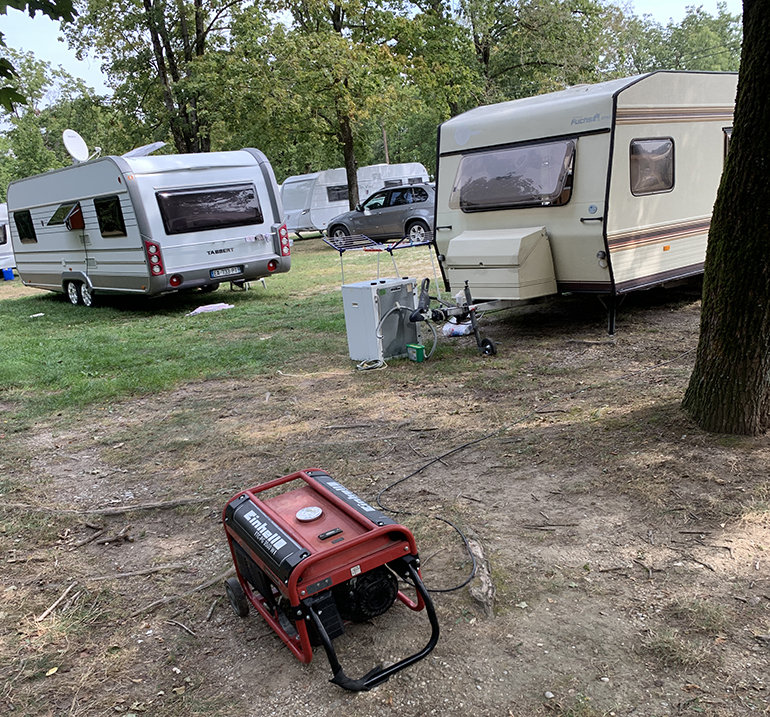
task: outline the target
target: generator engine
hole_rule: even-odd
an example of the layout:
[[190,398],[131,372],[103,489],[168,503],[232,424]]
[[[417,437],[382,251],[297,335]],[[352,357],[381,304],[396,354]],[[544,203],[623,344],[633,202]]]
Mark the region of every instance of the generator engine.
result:
[[[223,510],[223,523],[237,573],[224,583],[231,605],[239,616],[246,617],[252,605],[293,653],[303,664],[312,661],[313,647],[323,646],[332,669],[332,682],[351,691],[368,690],[430,653],[438,641],[439,627],[432,601],[419,574],[419,557],[412,533],[361,499],[320,469],[306,469],[235,494]],[[359,679],[347,678],[338,660],[332,641],[344,633],[346,624],[366,621],[384,614],[398,600],[414,611],[426,610],[431,626],[431,635],[424,649],[388,667],[377,667]],[[417,590],[414,601],[399,589],[399,577]],[[283,487],[295,480],[299,484],[288,491]]]

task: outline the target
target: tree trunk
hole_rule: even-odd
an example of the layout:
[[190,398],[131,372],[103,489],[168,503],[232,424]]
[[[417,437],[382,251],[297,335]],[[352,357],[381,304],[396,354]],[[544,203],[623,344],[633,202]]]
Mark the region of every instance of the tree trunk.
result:
[[359,202],[359,193],[357,179],[357,165],[355,157],[353,134],[351,124],[350,117],[342,112],[338,112],[339,130],[339,140],[342,145],[349,195],[349,209],[353,211]]
[[766,99],[766,89],[770,84],[770,12],[763,0],[744,0],[743,26],[744,35],[733,132],[728,157],[714,208],[705,266],[700,338],[695,366],[683,402],[683,408],[701,427],[709,431],[749,435],[763,434],[770,426],[770,186],[767,176],[770,159],[770,104]]

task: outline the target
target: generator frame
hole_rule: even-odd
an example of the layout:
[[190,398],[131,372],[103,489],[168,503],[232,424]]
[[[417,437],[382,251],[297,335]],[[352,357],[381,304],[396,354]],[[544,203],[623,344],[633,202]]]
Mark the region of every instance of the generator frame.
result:
[[[329,661],[333,674],[332,682],[351,691],[367,690],[385,681],[395,673],[424,658],[434,649],[439,637],[439,625],[431,598],[421,579],[417,548],[412,532],[376,510],[332,479],[327,472],[308,468],[237,493],[228,503],[223,512],[223,522],[236,571],[237,581],[246,598],[301,663],[310,663],[314,654],[308,625],[312,624]],[[426,609],[431,627],[431,634],[427,644],[421,650],[387,667],[376,667],[359,679],[351,679],[345,675],[327,630],[312,597],[362,574],[384,565],[416,589],[416,602],[398,589],[396,599],[415,612]],[[260,494],[293,481],[301,481],[319,500],[359,528],[360,534],[354,537],[315,547],[270,504],[270,499],[261,499]],[[289,537],[300,550],[291,558],[296,563],[286,571],[279,570],[251,547],[237,531],[233,518],[237,504],[248,500],[285,536]],[[243,573],[235,548],[236,544],[268,577],[270,584],[253,589]],[[288,599],[289,609],[278,607],[277,602],[282,597]],[[296,634],[289,634],[286,618],[293,620]],[[229,586],[227,593],[234,602]]]

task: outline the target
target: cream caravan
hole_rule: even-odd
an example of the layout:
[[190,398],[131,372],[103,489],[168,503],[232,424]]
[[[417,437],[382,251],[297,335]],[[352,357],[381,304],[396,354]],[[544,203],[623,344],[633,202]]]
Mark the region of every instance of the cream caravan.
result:
[[443,124],[439,129],[435,244],[447,287],[456,292],[467,282],[474,301],[518,301],[557,293],[584,292],[603,294],[610,299],[610,332],[614,331],[615,298],[621,294],[702,273],[712,211],[731,132],[738,75],[730,73],[657,72],[474,109]]
[[[281,187],[281,194],[288,230],[299,235],[303,232],[314,232],[326,230],[329,220],[349,210],[349,200],[346,171],[343,167],[309,174],[291,176],[286,179]],[[428,182],[428,174],[426,169],[421,163],[400,163],[369,165],[358,169],[357,176],[360,200],[362,201],[377,190],[387,187]]]
[[211,290],[224,281],[239,283],[290,270],[290,242],[283,220],[279,191],[270,163],[262,152],[251,148],[237,151],[182,155],[104,157],[10,183],[8,190],[9,221],[18,272],[24,284],[67,294],[72,303],[92,304],[95,294],[134,294],[153,295],[189,289]]

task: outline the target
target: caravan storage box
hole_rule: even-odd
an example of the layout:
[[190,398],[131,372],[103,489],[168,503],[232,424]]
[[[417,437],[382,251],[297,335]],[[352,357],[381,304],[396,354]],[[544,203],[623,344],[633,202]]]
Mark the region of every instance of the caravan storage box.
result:
[[506,229],[465,231],[450,241],[445,260],[450,286],[461,286],[467,278],[474,299],[501,299],[522,300],[556,293],[557,289],[550,245],[545,227],[529,227]]

